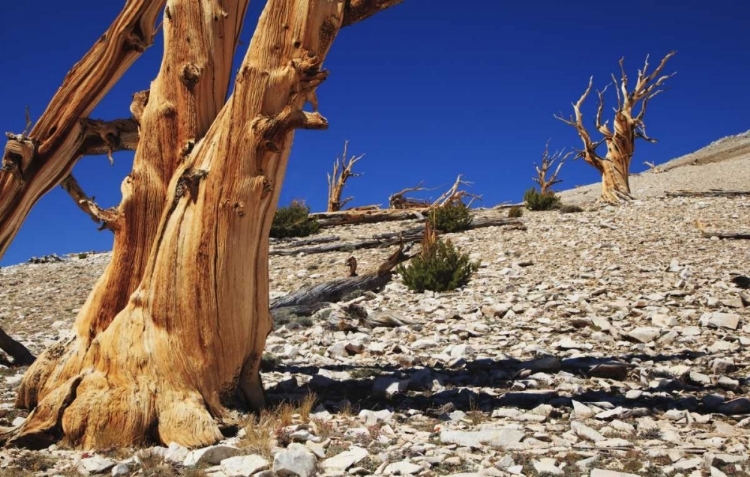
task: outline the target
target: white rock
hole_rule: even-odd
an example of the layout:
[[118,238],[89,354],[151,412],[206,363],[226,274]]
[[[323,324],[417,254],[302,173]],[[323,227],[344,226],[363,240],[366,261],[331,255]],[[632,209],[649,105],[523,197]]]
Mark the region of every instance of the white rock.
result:
[[130,469],[128,465],[124,463],[121,463],[114,466],[111,471],[111,475],[114,477],[130,475]]
[[402,380],[392,377],[377,377],[373,384],[373,394],[390,397],[400,393],[406,392],[408,388],[409,380]]
[[370,455],[367,450],[363,448],[355,446],[352,446],[347,450],[325,460],[320,463],[320,467],[327,472],[334,472],[342,474],[350,467],[358,463]]
[[94,456],[81,459],[78,466],[80,472],[85,475],[90,475],[101,474],[106,472],[115,466],[117,462],[95,454]]
[[517,429],[507,428],[502,429],[473,431],[459,431],[443,430],[440,434],[440,439],[442,443],[457,444],[462,446],[479,448],[484,445],[501,448],[513,445],[519,443],[526,434],[522,431]]
[[239,449],[234,447],[223,445],[216,445],[199,449],[189,452],[183,462],[183,466],[194,466],[200,464],[205,464],[218,465],[225,459],[239,455],[243,452]]
[[232,457],[222,460],[220,464],[223,472],[229,477],[248,477],[258,472],[268,469],[270,464],[266,459],[258,455],[248,455],[246,456],[238,456]]
[[571,421],[571,429],[578,436],[593,442],[598,442],[606,440],[606,437],[601,434],[597,431],[577,421]]
[[689,459],[683,459],[673,464],[673,467],[680,470],[688,470],[696,468],[701,465],[703,461],[703,457],[697,457]]
[[699,320],[700,324],[705,327],[726,328],[736,330],[739,324],[740,318],[740,314],[730,313],[712,312],[714,313],[704,313]]
[[189,449],[177,443],[171,442],[163,454],[164,459],[171,462],[180,463],[184,462],[190,452]]
[[364,419],[365,425],[369,427],[381,423],[387,423],[391,421],[393,413],[387,409],[384,409],[379,411],[363,410],[359,413],[359,417]]
[[273,470],[278,476],[283,477],[289,476],[292,477],[310,477],[315,474],[317,462],[317,458],[308,448],[301,444],[296,443],[292,443],[285,449],[276,453],[273,464]]
[[540,474],[558,475],[562,475],[564,474],[563,470],[556,466],[556,460],[551,458],[541,458],[541,459],[534,461],[533,464],[534,469]]
[[639,342],[644,343],[649,343],[653,341],[659,337],[662,333],[661,329],[654,327],[637,327],[629,332],[627,336]]
[[386,475],[412,475],[418,473],[424,469],[420,466],[416,464],[407,461],[402,461],[389,464],[385,467],[383,474]]
[[584,404],[575,400],[572,400],[573,407],[573,411],[576,419],[587,419],[591,417],[596,413]]
[[591,470],[590,477],[641,477],[636,474],[632,474],[628,473],[609,470],[603,469],[597,469],[599,468]]

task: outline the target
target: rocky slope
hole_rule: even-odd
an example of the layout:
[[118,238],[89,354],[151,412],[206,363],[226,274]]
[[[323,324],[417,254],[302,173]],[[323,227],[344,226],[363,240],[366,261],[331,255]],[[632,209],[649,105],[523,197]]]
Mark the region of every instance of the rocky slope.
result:
[[[515,475],[590,475],[596,477],[639,475],[750,475],[750,315],[747,308],[750,292],[737,287],[731,278],[750,274],[750,241],[703,238],[694,224],[697,219],[716,231],[750,231],[750,197],[693,199],[659,197],[665,189],[749,188],[748,157],[694,166],[667,167],[667,171],[633,177],[634,191],[644,199],[619,208],[590,206],[582,213],[525,212],[526,231],[492,227],[448,235],[460,248],[482,263],[470,284],[462,290],[441,294],[409,292],[397,276],[381,293],[365,293],[304,319],[288,321],[269,336],[262,378],[274,403],[289,402],[258,418],[237,414],[226,423],[228,439],[219,447],[190,451],[174,446],[136,451],[124,449],[85,454],[54,446],[44,451],[3,450],[0,454],[0,475],[70,475],[100,473],[116,475],[347,475],[496,476]],[[37,353],[69,333],[75,314],[110,257],[106,254],[74,254],[59,262],[19,265],[0,269],[0,326]],[[392,249],[271,257],[271,287],[275,296],[346,274],[345,259],[354,254],[362,271],[377,267]],[[0,378],[0,426],[20,423],[25,414],[11,406],[23,369],[3,368]],[[343,227],[322,231],[346,243],[414,226],[414,221]],[[400,320],[401,326],[368,326],[362,316],[383,325]],[[714,176],[731,169],[732,184]],[[687,170],[694,178],[685,186],[678,183]],[[479,215],[500,214],[505,210],[480,210]],[[580,189],[562,195],[571,202]]]

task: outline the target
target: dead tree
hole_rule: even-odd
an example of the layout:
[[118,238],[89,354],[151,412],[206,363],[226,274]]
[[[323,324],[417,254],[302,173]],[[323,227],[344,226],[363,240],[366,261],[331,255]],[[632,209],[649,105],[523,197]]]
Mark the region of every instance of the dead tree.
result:
[[428,190],[422,186],[423,182],[421,182],[413,187],[408,187],[396,193],[392,194],[389,198],[389,205],[391,209],[420,209],[430,207],[430,202],[426,200],[406,197],[406,193]]
[[330,212],[340,211],[345,205],[353,199],[352,196],[342,200],[342,194],[347,180],[351,177],[356,177],[362,174],[352,172],[352,168],[355,163],[365,156],[364,154],[357,156],[353,156],[347,160],[347,153],[348,141],[345,141],[343,154],[341,158],[336,159],[333,166],[333,174],[328,174],[327,178],[328,182],[328,204],[327,211]]
[[[576,128],[584,146],[577,157],[581,157],[600,172],[602,176],[602,188],[601,201],[614,204],[633,198],[630,190],[629,179],[631,161],[634,153],[636,139],[643,139],[649,142],[657,142],[646,134],[643,118],[646,112],[649,101],[662,92],[661,85],[676,73],[660,76],[665,64],[676,52],[669,52],[653,72],[647,74],[649,65],[647,56],[643,69],[639,71],[636,83],[631,91],[624,66],[624,58],[620,60],[621,76],[619,80],[612,76],[617,96],[617,103],[612,130],[602,118],[604,107],[604,94],[607,88],[598,92],[599,102],[595,123],[597,129],[603,137],[600,141],[594,142],[583,124],[581,107],[592,89],[593,77],[591,77],[587,88],[578,101],[573,104],[574,116],[567,120],[560,115],[555,115],[556,118]],[[601,143],[606,143],[607,152],[604,158],[599,155],[596,150]],[[640,109],[636,115],[635,109],[640,102]]]
[[[249,0],[169,0],[163,15],[164,52],[161,69],[147,92],[135,95],[131,111],[140,131],[132,171],[122,184],[123,201],[102,220],[115,234],[111,261],[76,318],[74,337],[43,352],[29,369],[20,386],[15,404],[31,411],[25,423],[2,438],[12,445],[45,447],[60,438],[73,447],[96,448],[176,442],[186,446],[206,446],[223,438],[217,423],[236,404],[259,409],[266,403],[258,367],[272,321],[269,311],[268,268],[269,234],[296,129],[326,129],[327,121],[317,110],[316,89],[329,74],[321,66],[340,28],[357,23],[401,0],[267,0],[240,68],[232,65]],[[5,149],[0,184],[0,252],[5,250],[38,198],[63,181],[86,148],[86,138],[94,134],[112,151],[122,143],[118,128],[92,128],[85,118],[157,34],[157,17],[166,2],[162,0],[128,0],[114,23],[77,65],[70,70],[47,109],[28,134],[10,135]],[[237,74],[231,94],[229,88],[234,70]]]
[[463,200],[468,197],[470,200],[467,206],[470,206],[474,200],[481,200],[481,196],[467,192],[469,191],[461,189],[461,186],[467,186],[473,183],[462,180],[462,176],[460,173],[456,180],[450,189],[449,189],[431,204],[431,208],[442,207],[455,204],[463,203]]
[[[561,168],[565,162],[573,153],[572,151],[565,153],[563,150],[550,154],[549,149],[549,141],[547,141],[542,157],[541,165],[533,164],[538,175],[532,179],[540,186],[540,194],[546,194],[551,192],[551,187],[556,184],[563,181],[557,178]],[[554,167],[554,173],[548,178],[550,172]]]

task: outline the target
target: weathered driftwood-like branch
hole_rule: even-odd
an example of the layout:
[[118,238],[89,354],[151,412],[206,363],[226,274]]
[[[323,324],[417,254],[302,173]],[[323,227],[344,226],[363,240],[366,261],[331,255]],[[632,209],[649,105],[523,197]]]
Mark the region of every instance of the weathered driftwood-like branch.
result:
[[406,254],[402,243],[398,249],[383,262],[376,271],[357,276],[333,280],[323,283],[301,288],[295,292],[278,298],[272,302],[270,307],[272,311],[295,306],[308,306],[323,303],[331,303],[340,301],[343,297],[354,292],[380,289],[392,279],[392,271],[399,264],[408,260],[413,257]]
[[708,231],[703,223],[697,220],[696,219],[695,223],[697,227],[700,231],[703,237],[708,238],[716,237],[720,239],[733,239],[750,240],[750,232],[733,233],[731,232],[722,232]]
[[335,212],[317,213],[310,214],[310,216],[316,219],[322,228],[332,227],[342,225],[346,225],[395,221],[414,219],[424,219],[422,212],[426,212],[426,208],[420,209],[377,209],[355,210],[348,210]]
[[668,197],[733,197],[750,196],[750,191],[732,190],[711,189],[706,191],[676,190],[670,191],[666,191],[665,194]]
[[430,206],[430,202],[426,200],[405,197],[405,194],[418,191],[429,190],[423,187],[422,186],[423,182],[421,182],[415,186],[405,188],[400,191],[393,194],[389,197],[389,205],[390,209],[425,209]]
[[[418,226],[391,233],[378,234],[369,239],[351,243],[334,243],[315,247],[274,249],[270,250],[270,255],[291,256],[299,254],[315,254],[346,251],[350,252],[356,250],[393,246],[401,242],[406,243],[412,243],[421,241],[424,235],[424,226]],[[520,219],[512,219],[505,217],[492,216],[488,217],[475,218],[468,229],[474,229],[495,226],[501,226],[511,230],[527,230],[525,225]]]
[[364,20],[377,13],[390,7],[400,4],[404,0],[347,0],[342,25],[343,28]]
[[152,43],[156,30],[156,19],[164,4],[164,0],[128,0],[121,12],[106,32],[76,65],[69,72],[45,111],[28,134],[15,135],[9,134],[2,160],[2,170],[6,174],[0,174],[0,256],[4,253],[31,209],[41,196],[58,184],[69,174],[78,159],[86,138],[84,125],[80,119],[87,117],[103,97],[131,65]]
[[0,327],[0,348],[6,353],[14,359],[12,363],[9,362],[1,363],[6,365],[21,366],[29,365],[34,362],[36,358],[33,355],[25,346],[8,335]]
[[[569,157],[574,153],[570,151],[565,154],[563,150],[550,154],[549,149],[549,141],[547,141],[543,152],[541,165],[534,164],[537,176],[533,178],[533,181],[539,184],[541,193],[544,194],[548,193],[553,185],[563,181],[557,178],[561,168]],[[547,176],[552,168],[555,168],[550,178]]]
[[364,157],[364,154],[347,159],[347,155],[348,141],[345,141],[343,155],[335,160],[333,167],[333,173],[327,175],[328,185],[328,204],[327,211],[330,212],[340,211],[345,205],[353,199],[353,196],[342,200],[342,194],[347,180],[351,177],[358,177],[361,173],[353,173],[352,169],[355,163]]
[[73,175],[71,173],[62,181],[61,186],[71,197],[78,207],[85,213],[91,217],[94,222],[100,225],[100,230],[107,229],[115,231],[117,224],[118,213],[117,208],[102,209],[94,202],[95,198],[87,196]]
[[467,186],[473,184],[470,182],[462,180],[462,176],[460,173],[451,188],[444,193],[436,200],[432,203],[431,207],[441,207],[452,204],[462,203],[464,198],[468,197],[471,199],[467,205],[470,206],[474,200],[481,199],[481,195],[476,195],[460,189],[461,186]]

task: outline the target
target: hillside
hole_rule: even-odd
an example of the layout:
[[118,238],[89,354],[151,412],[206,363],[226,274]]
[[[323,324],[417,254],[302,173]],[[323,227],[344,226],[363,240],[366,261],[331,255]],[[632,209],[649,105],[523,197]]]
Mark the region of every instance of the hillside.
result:
[[[554,475],[607,477],[635,475],[749,475],[750,465],[750,312],[750,292],[736,287],[731,278],[750,274],[750,241],[705,239],[694,225],[697,219],[715,231],[750,232],[750,198],[665,198],[664,190],[750,189],[750,132],[725,139],[660,167],[664,172],[648,172],[632,178],[633,190],[640,200],[622,207],[588,206],[582,213],[524,212],[525,231],[495,226],[446,235],[482,265],[467,288],[449,293],[412,293],[396,277],[381,293],[367,293],[279,327],[268,337],[263,378],[271,400],[296,402],[313,392],[317,399],[310,414],[304,406],[276,414],[261,426],[250,425],[252,418],[238,414],[227,419],[228,448],[188,455],[185,449],[113,450],[94,457],[55,446],[41,452],[5,450],[0,454],[0,475],[36,475],[19,469],[35,467],[40,475],[73,474],[73,468],[110,473],[114,463],[119,476],[141,471],[142,475],[275,475],[267,469],[303,474],[316,465],[321,475],[454,475],[459,476]],[[77,311],[109,260],[109,254],[72,254],[60,262],[17,265],[0,269],[0,327],[38,353],[57,340],[68,337]],[[376,268],[393,248],[271,256],[272,297],[347,274],[346,259],[354,254],[362,272]],[[350,243],[419,225],[414,221],[328,228],[319,234],[337,243]],[[13,408],[14,389],[25,370],[3,367],[0,382],[0,426],[9,426],[26,415]],[[566,202],[591,203],[599,190],[597,184],[561,193]],[[279,449],[261,443],[256,428],[272,434]],[[482,209],[478,216],[505,214],[504,209]],[[382,325],[401,321],[401,326],[368,326],[362,316]],[[275,243],[273,250],[294,245]]]

